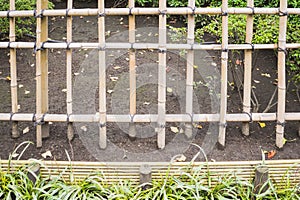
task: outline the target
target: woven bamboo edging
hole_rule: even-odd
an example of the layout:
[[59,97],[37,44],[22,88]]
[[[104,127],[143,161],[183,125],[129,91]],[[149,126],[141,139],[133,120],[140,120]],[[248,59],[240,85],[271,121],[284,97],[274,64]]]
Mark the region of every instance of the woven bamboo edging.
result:
[[[262,164],[262,161],[246,161],[214,162],[196,162],[192,163],[186,162],[175,162],[171,163],[167,162],[105,162],[59,161],[46,161],[20,160],[16,161],[0,160],[0,170],[4,172],[13,171],[25,165],[32,166],[33,163],[40,163],[40,173],[42,177],[47,179],[59,176],[63,177],[66,181],[70,181],[71,176],[74,181],[80,181],[92,174],[101,174],[106,182],[109,184],[116,183],[122,180],[129,180],[134,184],[139,184],[140,171],[140,167],[146,164],[150,166],[151,172],[152,180],[160,180],[166,178],[166,174],[178,176],[184,172],[191,172],[204,173],[209,172],[212,185],[217,184],[220,177],[225,177],[229,175],[233,175],[243,180],[252,181],[254,177],[256,168]],[[292,187],[300,183],[300,159],[297,160],[268,160],[264,162],[264,165],[268,167],[269,176],[275,186],[284,186],[287,176]]]

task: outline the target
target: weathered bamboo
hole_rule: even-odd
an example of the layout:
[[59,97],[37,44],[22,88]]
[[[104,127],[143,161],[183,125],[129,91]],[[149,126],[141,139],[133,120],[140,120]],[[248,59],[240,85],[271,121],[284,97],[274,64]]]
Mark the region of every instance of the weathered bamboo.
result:
[[[18,112],[18,104],[17,77],[16,49],[14,48],[10,48],[10,73],[11,81],[10,85],[11,89],[11,103],[12,115]],[[15,19],[14,17],[10,17],[9,20],[10,25],[9,38],[9,42],[15,42],[16,38],[15,33]],[[15,138],[19,137],[21,135],[20,134],[18,130],[18,122],[16,121],[14,122],[12,122],[12,137]],[[15,10],[15,0],[10,0],[10,10]]]
[[225,147],[225,143],[226,123],[227,101],[227,79],[228,81],[227,75],[228,55],[228,0],[222,0],[222,43],[221,64],[221,89],[220,108],[220,112],[219,131],[219,135],[218,139],[219,147],[223,148]]
[[[251,93],[252,85],[251,87],[252,75],[252,50],[244,50],[245,54],[244,71],[244,75],[243,94],[244,98],[243,99],[243,112],[250,113],[251,111]],[[246,43],[252,44],[253,30],[254,13],[251,14],[247,16],[246,29]],[[242,133],[245,135],[249,135],[250,131],[249,130],[249,123],[243,123],[242,128]],[[254,6],[254,1],[252,0],[247,0],[247,6],[251,8],[255,7]]]
[[99,50],[99,111],[100,115],[99,120],[99,145],[101,149],[105,149],[107,145],[106,126],[106,71],[105,50],[105,1],[103,0],[98,0],[98,30],[99,42],[98,46]]
[[[186,113],[189,113],[192,117],[193,113],[193,90],[194,70],[194,50],[188,50],[187,53],[187,60],[186,81]],[[195,19],[194,14],[190,14],[189,16],[188,14],[188,26],[187,43],[191,45],[194,44]],[[186,123],[185,126],[185,135],[189,138],[193,137],[192,136],[193,126],[192,122],[190,123]],[[195,0],[189,0],[188,2],[188,6],[193,10],[195,9]]]
[[[66,48],[75,49],[98,49],[99,43],[80,43],[72,42],[69,46],[65,42],[57,43],[45,42],[43,47],[46,49],[68,49]],[[136,43],[132,44],[128,43],[106,43],[106,49],[131,49],[129,48],[138,49],[158,49],[160,44],[156,43]],[[194,44],[193,46],[189,44],[172,44],[168,43],[170,44],[166,44],[166,48],[172,50],[178,49],[193,50],[191,49],[198,50],[221,50],[221,44],[212,44],[208,45],[204,44]],[[251,45],[247,44],[229,44],[228,47],[229,50],[246,50],[273,49],[277,49],[279,44],[255,44]],[[5,42],[0,42],[0,48],[7,48],[9,44],[11,48],[34,48],[35,42],[11,42],[13,43]],[[300,43],[289,43],[291,44],[286,44],[286,48],[293,49],[300,48]]]
[[278,148],[282,148],[285,142],[284,141],[284,133],[285,117],[284,119],[285,112],[286,90],[286,75],[285,71],[286,51],[286,41],[287,19],[287,0],[280,0],[279,27],[278,49],[278,86],[277,84],[278,90],[278,94],[277,115],[276,138],[276,145]]
[[[67,48],[66,53],[66,58],[67,74],[66,72],[67,80],[67,114],[70,115],[71,115],[73,111],[72,104],[72,49]],[[67,42],[69,45],[72,41],[72,16],[67,16]],[[73,139],[74,135],[73,125],[72,123],[68,123],[68,127],[67,134],[68,140],[70,141]],[[72,9],[73,5],[73,0],[68,0],[67,5],[67,9]]]
[[[159,15],[159,8],[137,8],[137,7],[130,10],[129,8],[109,8],[105,9],[105,13],[107,16],[114,15],[129,15],[130,13],[134,15]],[[189,15],[194,13],[197,14],[204,14],[217,15],[222,14],[221,8],[196,8],[194,11],[187,7],[178,7],[176,8],[166,8],[166,13],[172,15]],[[70,10],[68,14],[71,16],[98,16],[98,9],[74,9]],[[228,14],[243,14],[248,15],[253,12],[253,8],[228,8]],[[279,13],[278,8],[254,8],[255,14],[262,14],[273,15]],[[32,10],[28,11],[24,10],[10,12],[10,17],[34,17],[34,11]],[[48,17],[61,16],[65,16],[66,12],[66,9],[57,9],[53,10],[45,10],[43,15]],[[300,15],[300,8],[288,8],[287,10],[289,14],[293,14]],[[7,11],[0,11],[0,17],[7,17]]]
[[166,53],[167,33],[166,28],[167,22],[166,24],[167,17],[165,13],[166,9],[166,1],[164,0],[159,0],[159,13],[160,11],[159,20],[159,54],[158,75],[158,110],[157,131],[157,144],[159,149],[163,149],[165,146],[165,129],[166,121],[165,117],[166,113]]
[[[113,115],[107,114],[107,122],[119,122],[128,123],[132,121],[135,123],[137,122],[142,123],[148,123],[157,122],[158,117],[157,114],[136,114],[133,120],[132,120],[130,115]],[[0,121],[22,121],[31,122],[34,118],[34,113],[29,114],[19,113],[14,114],[11,118],[11,113],[0,113]],[[69,122],[82,122],[97,123],[99,120],[99,114],[72,114],[69,118]],[[220,114],[193,114],[192,119],[195,122],[218,122],[220,118]],[[277,121],[276,113],[251,113],[252,121],[256,121],[260,122],[265,121]],[[184,122],[182,123],[190,122],[191,120],[191,116],[187,114],[166,114],[166,122]],[[227,114],[226,117],[227,122],[250,122],[251,120],[248,114],[244,113],[239,113],[235,114]],[[68,122],[68,114],[45,114],[44,119],[45,122]],[[285,113],[284,117],[286,121],[299,121],[300,117],[300,113]]]
[[49,124],[44,122],[42,115],[48,112],[48,50],[43,48],[43,42],[48,41],[48,18],[43,15],[43,10],[48,8],[48,0],[37,0],[37,8],[36,13],[37,11],[36,19],[37,17],[36,40],[36,45],[35,49],[36,55],[36,115],[36,121],[37,119],[36,128],[36,146],[41,148],[42,144],[42,138],[49,137]]
[[[130,80],[130,114],[132,117],[133,118],[136,113],[136,58],[135,51],[134,49],[130,49],[129,52],[129,60]],[[129,43],[135,43],[135,16],[133,15],[129,15]],[[132,121],[129,125],[129,135],[131,138],[135,138],[136,134],[136,127],[134,123]],[[135,4],[134,0],[129,0],[129,8],[132,9],[134,8]]]

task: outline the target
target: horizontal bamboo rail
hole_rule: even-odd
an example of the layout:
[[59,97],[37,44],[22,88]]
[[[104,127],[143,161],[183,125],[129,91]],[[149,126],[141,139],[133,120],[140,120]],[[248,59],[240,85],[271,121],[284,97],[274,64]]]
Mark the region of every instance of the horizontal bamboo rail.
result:
[[[262,164],[268,167],[270,178],[275,186],[279,187],[285,185],[285,178],[289,178],[291,188],[300,182],[299,170],[300,166],[300,160],[283,160],[251,161],[212,162],[196,162],[192,163],[186,162],[175,162],[171,163],[167,162],[106,162],[108,163],[103,162],[57,161],[43,161],[25,160],[14,161],[0,160],[0,171],[5,172],[12,172],[21,167],[26,165],[30,166],[30,164],[36,163],[40,164],[40,173],[42,178],[50,179],[59,176],[63,177],[66,181],[70,181],[70,175],[71,173],[74,181],[80,181],[92,174],[99,174],[107,184],[117,183],[121,180],[130,180],[135,185],[139,184],[140,165],[148,164],[151,168],[152,180],[157,181],[166,178],[166,174],[174,176],[178,176],[185,171],[198,173],[200,177],[209,171],[212,185],[216,185],[220,177],[224,177],[227,175],[234,175],[240,179],[251,182],[254,177],[256,167]],[[203,176],[203,185],[208,183],[207,177]]]
[[[69,44],[66,42],[43,42],[43,49],[66,49],[68,48],[73,49],[80,48],[95,49],[99,49],[99,43],[79,43],[73,42]],[[159,49],[159,43],[127,43],[105,43],[105,49]],[[221,44],[208,44],[210,45],[204,44],[172,44],[168,43],[170,44],[166,44],[166,49],[170,49],[175,50],[175,49],[196,50],[221,50]],[[245,50],[273,49],[277,49],[279,44],[229,44],[228,47],[229,50]],[[0,42],[0,48],[35,48],[35,42]],[[287,49],[293,49],[300,48],[300,43],[290,43],[285,45]]]
[[[32,10],[28,11],[24,10],[0,11],[0,17],[32,17],[40,15],[49,17],[60,16],[99,16],[99,9],[93,9],[89,8],[87,9],[69,9],[71,10],[64,9],[48,10],[44,10],[40,13],[36,13],[36,11]],[[136,7],[132,8],[105,8],[105,15],[111,16],[116,15],[159,15],[160,13],[159,8],[141,8]],[[218,15],[222,14],[221,8],[197,8],[180,7],[176,8],[166,8],[166,14],[173,15],[181,15],[202,14]],[[270,15],[279,14],[279,8],[228,8],[228,14],[242,14],[246,15],[255,13],[256,14],[265,14]],[[300,15],[300,8],[288,8],[287,11],[290,14]]]
[[[12,115],[11,113],[0,113],[0,121],[18,121],[37,122],[41,121],[50,122],[81,122],[94,123],[99,121],[99,113],[93,114],[73,114],[68,116],[67,114],[44,114],[44,118],[40,117],[41,118],[37,119],[35,114],[21,113],[16,113]],[[192,115],[186,114],[166,114],[166,121],[169,122],[219,122],[220,114],[196,114]],[[249,114],[245,113],[239,113],[235,114],[226,114],[226,121],[231,122],[240,122],[263,121],[276,121],[277,118],[276,113],[253,113]],[[145,123],[156,122],[158,118],[158,114],[136,114],[133,118],[129,115],[115,115],[107,114],[107,122],[122,122],[126,123],[132,122]],[[286,121],[297,121],[300,117],[300,113],[285,113],[284,117]]]

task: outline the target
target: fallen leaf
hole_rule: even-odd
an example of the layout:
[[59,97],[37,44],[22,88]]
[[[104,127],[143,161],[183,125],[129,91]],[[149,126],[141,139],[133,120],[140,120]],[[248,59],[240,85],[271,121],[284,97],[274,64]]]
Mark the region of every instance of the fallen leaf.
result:
[[47,150],[49,151],[45,151],[47,152],[41,154],[44,159],[45,157],[45,160],[48,156],[49,157],[51,158],[52,156],[51,151]]
[[210,64],[215,67],[217,66],[217,63],[213,62]]
[[62,92],[67,92],[67,89],[62,89]]
[[116,69],[115,70],[122,68],[120,66],[116,66],[112,68]]
[[257,80],[253,80],[255,84],[256,83],[260,83],[261,82]]
[[30,127],[25,127],[27,128],[23,129],[23,134],[24,134],[28,133],[30,129],[28,128]]
[[25,87],[21,84],[17,87],[21,88]]
[[267,73],[263,73],[260,75],[266,77],[270,78],[271,76],[271,75]]
[[114,82],[118,80],[118,77],[110,77],[111,81],[115,81]]
[[182,128],[180,128],[179,133],[182,133],[180,134],[184,133],[184,129]]
[[75,71],[74,75],[77,76],[81,73],[76,73]]
[[29,90],[25,90],[25,93],[24,91],[25,95],[30,93],[30,91]]
[[129,61],[129,58],[126,57],[125,60],[128,61]]
[[149,103],[151,102],[145,102],[142,104],[147,105],[151,104]]
[[198,69],[198,66],[196,65],[192,66],[195,68],[193,69]]
[[194,124],[194,127],[198,129],[202,129],[203,128],[201,124]]
[[242,61],[238,59],[236,61],[236,65],[241,65]]
[[170,128],[173,133],[178,133],[179,131],[180,130],[176,127],[171,126]]
[[7,81],[11,81],[11,77],[9,76],[7,76],[6,79]]
[[182,162],[186,161],[186,156],[182,155],[181,156],[176,158],[175,161],[176,162]]
[[263,128],[267,125],[263,122],[258,122],[258,123],[261,128]]
[[112,94],[114,90],[107,90],[107,93],[111,94],[111,92]]
[[81,129],[82,130],[85,132],[87,131],[87,127],[86,126],[82,126]]
[[272,159],[276,154],[276,150],[272,150],[267,153],[267,157],[268,159]]
[[29,65],[32,67],[33,67],[36,65],[34,64]]
[[173,92],[172,88],[168,87],[167,86],[167,91],[168,93],[172,93]]
[[141,34],[137,34],[136,37],[141,37],[142,35]]

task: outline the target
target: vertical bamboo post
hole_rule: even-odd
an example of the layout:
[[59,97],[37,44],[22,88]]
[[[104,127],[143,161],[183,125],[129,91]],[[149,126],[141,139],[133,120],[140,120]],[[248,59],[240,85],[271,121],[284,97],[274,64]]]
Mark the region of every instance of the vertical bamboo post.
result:
[[287,0],[281,0],[280,2],[279,15],[280,16],[279,21],[279,29],[278,50],[278,94],[277,115],[276,136],[276,145],[278,148],[282,148],[284,144],[284,134],[285,116],[284,118],[285,112],[286,90],[286,75],[285,71],[286,51],[286,40],[287,18]]
[[[251,111],[251,89],[252,69],[252,50],[245,50],[244,74],[244,80],[243,97],[244,95],[243,102],[243,112],[248,113],[252,112]],[[253,13],[249,15],[247,15],[246,32],[246,43],[252,44],[253,30],[253,22],[254,18]],[[245,135],[249,135],[249,123],[245,122],[247,123],[243,123],[242,128],[242,133]],[[254,9],[254,1],[252,0],[248,0],[247,2],[247,6]]]
[[[133,118],[136,113],[136,60],[135,51],[134,49],[130,49],[129,52],[129,60],[130,80],[130,116]],[[133,44],[135,41],[135,16],[131,14],[129,16],[129,43]],[[136,134],[136,127],[134,123],[132,121],[129,125],[129,134],[130,138],[135,138]],[[129,0],[129,9],[132,9],[135,5],[135,1],[133,0]]]
[[36,136],[37,142],[37,147],[42,147],[42,138],[49,137],[49,124],[43,120],[43,115],[48,112],[48,50],[43,48],[43,42],[46,42],[48,38],[48,17],[43,17],[43,10],[48,8],[48,0],[38,0],[37,3],[36,16],[37,20],[36,37],[36,45],[35,49],[36,53],[36,104],[37,128]]
[[101,149],[105,149],[107,145],[106,128],[106,71],[105,50],[105,0],[98,0],[98,13],[99,11],[98,22],[99,45],[99,112],[100,116],[99,121],[99,145]]
[[[186,113],[190,114],[192,117],[193,109],[193,79],[194,73],[193,75],[194,65],[194,51],[192,50],[188,50],[187,53],[187,63],[186,82]],[[188,28],[187,43],[191,45],[195,44],[194,43],[194,33],[195,25],[194,18],[195,20],[194,14],[192,14],[188,16]],[[192,137],[192,132],[193,124],[191,123],[186,123],[185,126],[185,134],[188,138]],[[189,0],[188,5],[193,11],[195,7],[195,0]]]
[[[67,76],[67,113],[69,117],[72,113],[72,69],[72,50],[68,48],[67,47],[66,54],[66,58],[67,72],[66,76]],[[67,18],[67,40],[68,46],[72,41],[72,16],[68,16],[68,12],[73,6],[73,0],[68,0],[67,5],[67,14],[66,12]],[[68,126],[67,135],[69,141],[71,141],[72,140],[74,136],[74,132],[73,128],[72,123],[68,122]]]
[[[18,108],[17,79],[16,53],[16,49],[14,48],[10,48],[10,71],[11,81],[10,85],[11,89],[11,97],[12,111],[12,115],[17,112],[18,112]],[[15,42],[16,38],[15,33],[15,18],[13,17],[9,17],[10,28],[9,35],[9,41],[11,42]],[[13,123],[12,121],[12,137],[15,138],[19,137],[20,135],[19,131],[18,130],[18,124],[15,120]],[[15,9],[15,0],[10,0],[10,11],[16,10]]]
[[158,117],[157,126],[158,124],[157,133],[157,138],[158,148],[162,150],[165,146],[165,128],[166,122],[165,115],[166,107],[165,109],[166,101],[166,17],[167,19],[166,12],[166,0],[159,0],[159,9],[160,13],[159,18],[159,55],[158,76]]
[[228,54],[228,11],[227,13],[228,5],[228,0],[222,0],[222,40],[221,67],[221,88],[220,111],[219,132],[219,136],[218,140],[219,144],[219,147],[224,148],[225,146],[226,123],[227,102],[227,82]]
[[[264,165],[260,165],[255,169],[254,186],[253,193],[256,194],[261,194],[267,191],[269,187],[270,186],[266,183],[269,181],[269,171],[268,167]],[[256,198],[251,198],[254,199]]]
[[152,181],[151,166],[147,164],[144,164],[140,166],[140,177],[139,184],[142,185],[142,189],[144,190],[152,188],[151,187]]

